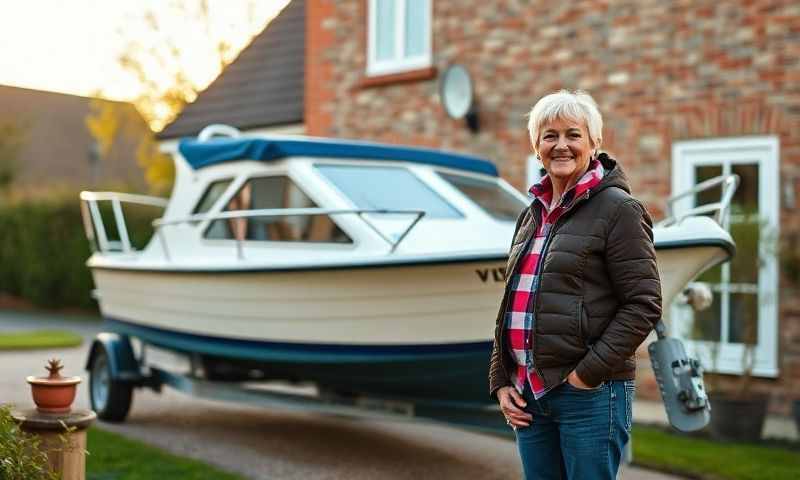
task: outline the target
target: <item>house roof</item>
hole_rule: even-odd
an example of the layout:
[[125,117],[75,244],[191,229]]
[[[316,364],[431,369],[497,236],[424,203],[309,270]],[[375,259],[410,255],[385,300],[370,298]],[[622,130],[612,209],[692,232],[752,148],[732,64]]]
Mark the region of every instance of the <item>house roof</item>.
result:
[[190,135],[195,137],[201,129],[210,124],[221,123],[233,126],[242,130],[255,128],[299,123],[303,122],[303,113],[305,29],[305,0],[292,0],[215,80],[197,98],[193,103],[187,105],[177,118],[156,136],[162,140]]
[[[18,186],[36,186],[45,188],[51,184],[69,185],[84,188],[94,185],[124,182],[137,187],[144,187],[144,177],[136,159],[137,146],[142,137],[153,135],[146,123],[132,104],[47,91],[0,85],[0,105],[4,106],[0,114],[0,125],[11,124],[21,131],[22,143],[16,161],[20,169],[13,182]],[[91,111],[93,101],[101,105],[113,105],[117,111],[119,122],[119,132],[105,156],[97,157],[96,142],[87,129],[86,120]]]
[[250,160],[273,161],[289,157],[300,156],[334,158],[404,161],[431,165],[468,171],[494,176],[498,175],[495,165],[487,160],[469,155],[423,148],[392,145],[361,141],[306,137],[288,138],[214,138],[202,141],[187,139],[182,140],[179,145],[180,152],[191,166],[196,169],[224,162],[246,159]]

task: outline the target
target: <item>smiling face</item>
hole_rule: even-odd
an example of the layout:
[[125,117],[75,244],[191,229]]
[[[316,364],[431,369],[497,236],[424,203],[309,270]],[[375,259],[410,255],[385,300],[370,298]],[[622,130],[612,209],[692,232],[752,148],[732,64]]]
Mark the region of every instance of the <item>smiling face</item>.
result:
[[595,147],[590,138],[585,121],[578,121],[567,119],[557,118],[543,126],[536,145],[536,149],[540,156],[544,168],[553,179],[564,182],[569,185],[577,181],[579,176],[586,171],[593,151]]

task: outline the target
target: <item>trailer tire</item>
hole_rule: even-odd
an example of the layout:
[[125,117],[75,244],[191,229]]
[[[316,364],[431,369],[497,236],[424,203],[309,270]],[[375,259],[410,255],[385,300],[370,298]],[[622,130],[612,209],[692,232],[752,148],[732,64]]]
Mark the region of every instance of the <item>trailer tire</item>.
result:
[[108,353],[105,348],[98,348],[92,357],[89,378],[89,393],[91,406],[100,419],[111,422],[122,422],[126,419],[132,402],[133,386],[130,382],[123,382],[113,379]]

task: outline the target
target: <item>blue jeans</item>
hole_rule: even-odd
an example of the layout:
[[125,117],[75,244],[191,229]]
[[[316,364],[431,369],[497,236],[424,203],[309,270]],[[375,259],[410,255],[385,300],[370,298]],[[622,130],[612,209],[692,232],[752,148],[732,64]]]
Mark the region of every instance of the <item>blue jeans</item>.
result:
[[615,480],[624,448],[630,437],[632,418],[632,406],[635,387],[632,381],[606,381],[595,389],[582,390],[565,383],[553,389],[537,401],[527,385],[523,394],[527,404],[525,410],[534,416],[530,426],[515,430],[525,480]]

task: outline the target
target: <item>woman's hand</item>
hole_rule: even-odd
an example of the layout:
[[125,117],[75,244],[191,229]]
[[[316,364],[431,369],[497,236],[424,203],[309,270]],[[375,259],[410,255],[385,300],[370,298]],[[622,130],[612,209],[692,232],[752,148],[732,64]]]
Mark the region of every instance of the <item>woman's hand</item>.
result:
[[584,383],[577,374],[574,369],[567,377],[567,382],[574,387],[580,389],[592,389],[592,387]]
[[532,415],[522,409],[527,405],[522,397],[513,386],[507,386],[499,388],[496,393],[502,412],[506,419],[508,424],[515,428],[520,427],[525,427],[529,426],[532,420]]

